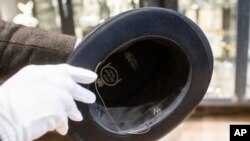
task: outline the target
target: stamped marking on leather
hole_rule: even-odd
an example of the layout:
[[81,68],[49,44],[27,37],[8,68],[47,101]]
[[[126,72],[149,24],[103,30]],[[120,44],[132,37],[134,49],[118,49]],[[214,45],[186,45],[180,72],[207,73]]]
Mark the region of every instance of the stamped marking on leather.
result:
[[120,78],[119,77],[118,71],[112,66],[111,67],[111,63],[110,63],[106,65],[101,69],[100,74],[100,76],[101,78],[97,80],[98,86],[101,87],[104,85],[110,86],[114,86],[118,84],[122,79]]
[[97,79],[95,83],[97,83],[98,88],[99,87],[101,87],[105,84],[104,83],[100,77],[99,79]]
[[135,70],[136,70],[138,66],[138,62],[134,56],[131,52],[124,52],[124,55],[126,59],[129,63],[132,69]]
[[158,107],[155,107],[153,110],[153,114],[154,116],[160,113],[161,113],[162,110]]

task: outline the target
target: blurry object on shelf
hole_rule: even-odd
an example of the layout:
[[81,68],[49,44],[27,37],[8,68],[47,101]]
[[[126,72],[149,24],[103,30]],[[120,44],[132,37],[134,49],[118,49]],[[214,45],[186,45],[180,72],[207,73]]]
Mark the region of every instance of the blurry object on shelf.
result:
[[32,1],[28,1],[26,4],[22,3],[21,2],[17,4],[18,8],[18,9],[22,12],[18,14],[14,17],[13,22],[17,24],[20,24],[26,26],[35,27],[37,26],[39,22],[38,21],[33,15],[32,10],[33,10],[33,6],[34,6]]
[[8,22],[12,21],[14,17],[18,14],[17,3],[16,5],[16,0],[0,0],[0,12],[1,16],[0,14],[1,19],[5,20],[3,21],[8,21]]
[[95,27],[110,17],[114,16],[120,13],[125,11],[134,9],[139,7],[139,0],[86,0],[82,1],[78,0],[74,0],[73,2],[72,0],[74,7],[74,19],[76,35],[80,37],[84,36],[89,32]]
[[107,4],[106,0],[98,0],[98,3],[100,8],[99,13],[100,17],[100,21],[102,21],[110,17],[110,10]]
[[211,83],[206,95],[205,98],[210,99],[218,98],[223,99],[227,99],[234,98],[235,74],[235,66],[236,44],[236,11],[237,1],[235,0],[178,0],[179,5],[178,6],[178,11],[191,19],[200,26],[206,35],[211,45],[213,51],[214,59],[214,70]]
[[39,21],[39,27],[43,28],[44,29],[59,32],[61,32],[61,24],[59,10],[58,4],[57,0],[35,0],[34,7],[35,7],[34,12],[35,12],[35,16]]
[[99,5],[97,0],[84,0],[83,2],[83,6],[82,11],[78,11],[82,13],[79,20],[79,26],[80,26],[82,30],[84,35],[86,34],[93,28],[97,25],[98,25],[100,21],[99,10]]

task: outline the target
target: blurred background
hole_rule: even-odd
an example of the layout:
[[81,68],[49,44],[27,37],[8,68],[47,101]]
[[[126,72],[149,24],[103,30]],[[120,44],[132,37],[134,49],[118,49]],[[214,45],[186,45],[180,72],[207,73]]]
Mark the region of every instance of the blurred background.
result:
[[[211,45],[214,56],[214,70],[211,83],[206,95],[201,103],[189,117],[179,126],[160,141],[196,141],[229,140],[229,124],[250,124],[250,72],[250,68],[249,31],[250,0],[0,0],[0,17],[6,21],[10,21],[28,26],[39,27],[51,31],[64,33],[82,38],[95,27],[110,17],[114,16],[122,12],[142,7],[147,7],[151,6],[167,8],[175,10],[187,16],[200,26],[206,35]],[[39,140],[48,140],[45,136]]]

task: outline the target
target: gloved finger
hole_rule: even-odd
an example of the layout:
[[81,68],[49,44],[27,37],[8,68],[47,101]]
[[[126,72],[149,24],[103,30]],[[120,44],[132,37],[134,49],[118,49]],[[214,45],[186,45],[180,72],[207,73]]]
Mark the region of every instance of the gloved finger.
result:
[[56,129],[57,132],[62,135],[66,135],[68,131],[69,128],[68,123],[68,117],[65,115],[61,115],[61,117],[59,117],[59,118]]
[[69,118],[74,121],[82,121],[83,119],[81,112],[77,109],[76,104],[73,104],[76,106],[74,106],[68,111],[67,112]]
[[[83,118],[79,110],[78,109],[73,97],[70,93],[71,92],[67,92],[63,91],[61,93],[59,92],[57,93],[60,99],[61,104],[65,113],[67,113],[67,116],[74,121],[81,121]],[[77,85],[79,84],[74,84]]]
[[72,95],[65,93],[66,94],[62,94],[61,97],[62,101],[62,105],[64,106],[65,111],[70,119],[74,121],[81,121],[83,119],[82,115],[78,109],[76,104],[72,96]]
[[65,64],[62,64],[61,66],[70,76],[75,82],[84,84],[88,84],[93,82],[97,79],[97,75],[96,73],[86,69],[76,67]]
[[71,93],[72,97],[76,100],[84,103],[94,103],[96,99],[96,97],[94,93],[90,91],[85,88],[84,88],[81,86],[77,84],[76,84],[74,88]]

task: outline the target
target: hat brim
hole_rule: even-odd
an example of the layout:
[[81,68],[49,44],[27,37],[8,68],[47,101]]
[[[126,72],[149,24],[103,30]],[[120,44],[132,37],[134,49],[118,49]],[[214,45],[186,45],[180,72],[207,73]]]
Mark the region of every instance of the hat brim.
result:
[[[84,117],[83,121],[79,123],[70,122],[70,135],[77,140],[81,139],[87,141],[100,140],[121,141],[156,140],[165,135],[180,123],[198,104],[202,99],[209,85],[212,74],[213,66],[213,58],[210,46],[205,36],[199,27],[186,17],[174,11],[160,8],[142,8],[123,13],[108,20],[97,27],[85,37],[76,50],[72,53],[67,62],[72,65],[89,69],[98,72],[98,67],[101,63],[106,61],[113,54],[134,45],[139,42],[151,40],[156,44],[164,45],[168,48],[166,52],[170,52],[174,55],[165,60],[175,58],[175,65],[174,76],[171,80],[175,81],[176,86],[181,87],[178,93],[169,95],[170,99],[163,104],[159,106],[159,102],[148,108],[146,104],[153,101],[148,101],[134,106],[132,102],[132,110],[128,108],[124,110],[124,105],[113,105],[112,107],[121,108],[109,112],[117,114],[117,110],[121,112],[127,111],[128,117],[136,117],[136,113],[131,111],[138,111],[140,105],[150,109],[152,107],[151,115],[144,118],[140,118],[134,124],[127,124],[121,132],[119,128],[114,130],[116,123],[109,122],[114,120],[106,118],[110,118],[110,113],[105,113],[108,107],[99,103],[88,105],[81,103],[77,103],[79,109],[82,113]],[[106,88],[102,93],[112,93],[112,91],[119,92],[119,89]],[[172,64],[163,61],[160,66],[166,70],[168,70],[163,67]],[[158,79],[171,79],[166,76],[162,73],[163,77]],[[88,87],[92,90],[96,92],[95,87]],[[120,120],[118,115],[115,120]],[[104,113],[101,113],[103,105]],[[111,102],[116,102],[110,98]],[[177,81],[182,78],[183,81]],[[101,103],[103,99],[99,99]],[[102,114],[107,116],[99,116]],[[162,97],[154,101],[156,101],[162,98]],[[128,85],[128,83],[122,83]]]

